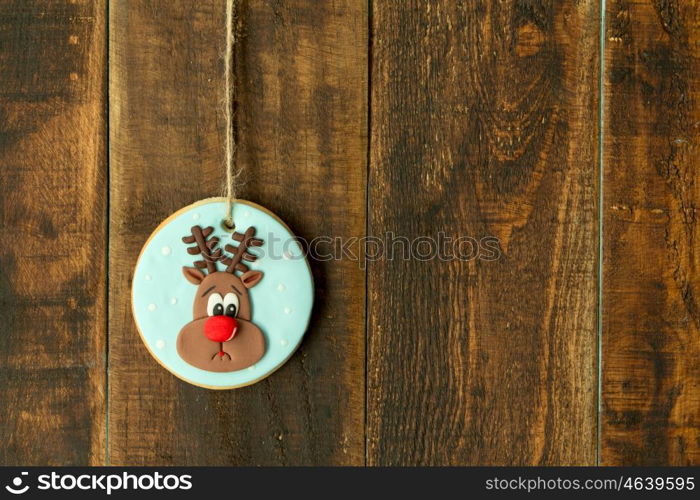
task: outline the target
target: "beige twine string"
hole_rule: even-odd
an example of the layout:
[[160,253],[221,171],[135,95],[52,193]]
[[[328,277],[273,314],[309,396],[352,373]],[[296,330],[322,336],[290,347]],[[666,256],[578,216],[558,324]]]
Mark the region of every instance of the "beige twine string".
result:
[[235,165],[235,155],[237,147],[234,135],[233,114],[233,99],[235,88],[235,81],[232,77],[233,51],[236,41],[234,30],[234,18],[235,0],[226,0],[226,40],[224,60],[225,85],[224,110],[226,125],[225,159],[226,165],[226,185],[225,189],[227,201],[225,223],[232,230],[235,226],[233,219],[233,210],[235,199],[235,181],[240,174]]

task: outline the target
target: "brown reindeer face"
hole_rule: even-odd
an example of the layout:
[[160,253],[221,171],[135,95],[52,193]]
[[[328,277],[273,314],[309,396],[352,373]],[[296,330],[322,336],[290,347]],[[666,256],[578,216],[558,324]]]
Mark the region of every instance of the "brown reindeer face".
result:
[[[186,279],[198,287],[193,304],[193,320],[182,328],[177,339],[177,351],[186,362],[198,368],[215,372],[231,372],[251,366],[261,359],[265,351],[265,341],[263,333],[252,321],[252,311],[248,290],[259,282],[263,275],[261,271],[249,271],[241,260],[253,261],[256,257],[246,251],[248,247],[262,244],[261,240],[253,238],[254,228],[249,228],[245,234],[234,233],[233,239],[239,242],[238,248],[226,244],[225,250],[235,252],[231,258],[225,257],[220,249],[214,250],[219,239],[213,237],[207,241],[207,237],[213,232],[213,228],[202,229],[196,226],[192,230],[192,235],[182,239],[187,243],[197,243],[197,247],[187,249],[191,255],[201,254],[204,260],[195,262],[195,267],[183,267],[183,273]],[[216,271],[216,260],[228,265],[225,271]],[[235,275],[234,270],[243,271],[240,276]],[[209,271],[208,275],[203,272],[204,267]]]

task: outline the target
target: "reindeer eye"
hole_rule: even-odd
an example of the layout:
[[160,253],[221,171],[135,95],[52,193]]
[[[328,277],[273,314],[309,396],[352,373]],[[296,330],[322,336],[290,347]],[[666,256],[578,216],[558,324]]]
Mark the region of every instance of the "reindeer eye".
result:
[[225,316],[236,317],[237,313],[239,309],[239,300],[237,295],[233,293],[229,292],[225,296],[223,300],[224,312]]
[[224,310],[223,299],[220,294],[216,293],[212,293],[208,299],[207,308],[207,312],[208,316],[215,316],[224,314]]

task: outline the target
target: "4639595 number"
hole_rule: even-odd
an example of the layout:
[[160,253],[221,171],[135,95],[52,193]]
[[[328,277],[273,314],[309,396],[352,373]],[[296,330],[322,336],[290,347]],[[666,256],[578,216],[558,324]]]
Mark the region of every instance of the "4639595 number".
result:
[[622,483],[622,489],[626,489],[632,491],[655,490],[659,491],[664,490],[668,491],[673,490],[684,490],[689,491],[695,489],[694,477],[690,476],[688,477],[627,477]]

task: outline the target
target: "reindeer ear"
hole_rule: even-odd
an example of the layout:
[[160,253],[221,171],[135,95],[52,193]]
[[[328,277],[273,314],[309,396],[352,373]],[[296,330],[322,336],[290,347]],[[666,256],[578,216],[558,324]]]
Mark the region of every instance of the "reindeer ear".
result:
[[240,276],[241,281],[246,288],[251,288],[254,286],[262,279],[263,275],[262,271],[255,271],[249,270]]
[[205,274],[200,270],[195,268],[189,267],[183,267],[182,270],[185,277],[189,282],[195,285],[199,285],[204,278],[205,278]]

